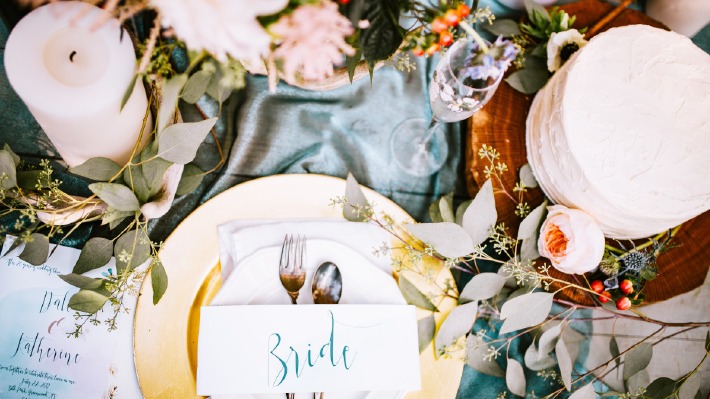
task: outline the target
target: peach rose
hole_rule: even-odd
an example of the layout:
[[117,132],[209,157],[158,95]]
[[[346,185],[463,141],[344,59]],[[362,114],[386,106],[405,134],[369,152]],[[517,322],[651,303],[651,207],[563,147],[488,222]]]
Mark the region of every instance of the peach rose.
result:
[[538,243],[538,250],[541,255],[549,259],[554,267],[562,272],[570,274],[582,274],[594,270],[598,265],[603,257],[605,244],[604,237],[600,227],[590,215],[583,211],[569,208],[561,205],[548,206],[548,215],[542,226]]

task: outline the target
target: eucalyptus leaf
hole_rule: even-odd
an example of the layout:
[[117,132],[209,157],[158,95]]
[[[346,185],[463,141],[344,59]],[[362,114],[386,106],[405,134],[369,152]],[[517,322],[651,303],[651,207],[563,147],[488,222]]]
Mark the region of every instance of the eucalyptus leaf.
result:
[[26,242],[23,250],[19,256],[20,259],[35,266],[41,265],[47,260],[49,253],[49,242],[48,237],[40,233],[33,233],[30,240]]
[[15,163],[13,157],[10,152],[4,150],[0,150],[0,188],[5,190],[13,188],[17,186],[16,169]]
[[646,391],[643,398],[654,399],[666,399],[670,397],[676,389],[676,381],[666,377],[659,377],[652,382],[646,387]]
[[[220,104],[227,100],[235,88],[237,81],[241,78],[237,73],[232,64],[217,63],[216,61],[212,61],[214,66],[215,71],[206,89],[206,93]],[[236,61],[232,61],[234,64]]]
[[101,222],[102,225],[115,223],[116,222],[120,223],[122,221],[127,217],[135,215],[135,211],[120,211],[112,208],[108,208],[102,217]]
[[180,123],[171,125],[164,130],[158,139],[159,145],[158,156],[168,161],[178,164],[186,164],[194,160],[198,148],[217,121],[217,116],[209,119],[198,122],[190,123]]
[[503,287],[507,279],[508,278],[495,273],[481,273],[474,276],[466,285],[459,296],[459,302],[462,303],[478,300],[483,300],[491,298],[499,293]]
[[538,243],[536,239],[530,238],[522,240],[520,247],[520,258],[521,262],[525,262],[529,260],[535,260],[541,256],[538,249]]
[[21,158],[15,153],[7,143],[6,142],[3,146],[3,150],[4,150],[9,153],[12,158],[16,168],[21,162]]
[[177,107],[179,95],[187,80],[187,75],[181,74],[173,77],[167,81],[163,87],[162,94],[162,100],[160,104],[158,115],[157,130],[159,139],[163,131],[170,123],[173,119],[173,116]]
[[533,173],[531,166],[527,163],[520,168],[519,173],[520,180],[525,187],[533,188],[538,187],[539,184]]
[[72,274],[60,275],[58,276],[67,283],[75,287],[83,289],[92,290],[98,289],[102,284],[103,280],[99,278],[93,278],[85,276],[75,273],[70,273]]
[[145,148],[141,153],[141,163],[140,167],[148,192],[148,198],[151,199],[155,196],[160,193],[163,188],[164,178],[168,169],[173,165],[173,163],[157,156],[157,150],[153,144]]
[[543,18],[548,21],[550,21],[550,15],[548,11],[541,5],[533,0],[524,0],[525,7],[529,17],[531,20],[535,20],[535,11]]
[[134,74],[129,84],[126,88],[122,97],[122,100],[120,104],[119,111],[120,112],[121,112],[129,100],[135,88],[135,86],[139,76],[138,74]]
[[99,311],[108,300],[108,297],[94,291],[85,289],[82,289],[71,297],[68,306],[77,311],[93,314]]
[[475,370],[487,375],[501,378],[505,376],[505,372],[494,359],[488,360],[485,359],[488,349],[488,345],[483,340],[483,339],[474,334],[468,336],[466,344],[466,363]]
[[364,209],[370,206],[359,184],[355,178],[350,172],[346,179],[346,184],[345,197],[347,202],[343,208],[343,216],[350,221],[362,221],[366,220],[366,216],[361,214],[357,209]]
[[596,399],[597,395],[591,382],[583,387],[578,389],[570,395],[568,399]]
[[562,380],[567,390],[571,392],[572,380],[572,376],[573,364],[569,354],[568,349],[563,339],[559,339],[555,347],[555,352],[559,366]]
[[508,357],[508,362],[506,372],[506,384],[509,391],[518,396],[526,397],[526,378],[524,372],[523,366],[516,360]]
[[688,376],[682,384],[678,392],[679,399],[693,399],[698,392],[700,388],[702,379],[700,370],[697,371]]
[[540,337],[539,342],[539,348],[538,353],[540,357],[544,356],[548,354],[554,349],[562,331],[562,324],[558,324],[546,330]]
[[455,222],[455,218],[453,210],[453,192],[444,196],[430,206],[429,211],[430,217],[434,223],[445,222]]
[[73,273],[80,274],[87,272],[106,265],[111,259],[113,252],[113,241],[99,237],[95,237],[88,240],[84,246],[76,263],[73,269]]
[[466,211],[471,204],[472,204],[473,200],[467,200],[460,204],[457,208],[455,216],[455,223],[459,225],[463,225],[463,215],[464,217]]
[[136,165],[130,165],[125,168],[123,174],[123,180],[125,181],[125,185],[131,189],[141,204],[149,201],[151,194],[150,189],[143,173],[143,169],[141,163],[141,154],[138,154],[133,158],[132,163]]
[[416,237],[431,247],[437,252],[447,258],[456,258],[468,255],[474,251],[474,245],[470,237],[462,227],[454,223],[446,222],[440,223],[429,223],[405,224],[405,228]]
[[152,264],[151,271],[151,280],[153,291],[153,304],[157,304],[160,300],[167,289],[168,285],[168,277],[164,267],[162,263],[158,257]]
[[501,309],[500,319],[505,320],[500,330],[500,335],[534,326],[543,322],[549,314],[552,306],[553,294],[545,292],[534,292],[527,294],[521,295],[505,302]]
[[187,164],[184,168],[182,174],[176,193],[178,195],[184,195],[192,193],[193,191],[197,189],[203,180],[204,176],[204,172],[200,168],[193,164]]
[[[547,41],[545,41],[535,46],[530,52],[531,57],[529,58],[535,58],[539,60],[546,61],[547,55],[547,51],[546,49],[547,45]],[[546,69],[546,65],[545,63],[545,67]]]
[[610,342],[609,347],[610,345],[610,353],[612,357],[612,358],[616,358],[615,362],[617,369],[620,365],[620,358],[618,357],[620,353],[618,345],[616,338],[612,335]]
[[419,352],[421,353],[427,348],[434,338],[435,331],[436,327],[436,322],[433,314],[432,314],[418,320],[417,324],[418,326],[418,330]]
[[407,279],[402,275],[400,275],[399,282],[399,287],[402,294],[405,299],[408,303],[420,308],[436,312],[439,312],[435,305],[431,302],[429,298],[425,295],[417,288]]
[[495,19],[492,24],[484,26],[484,29],[498,36],[502,36],[508,38],[521,34],[519,27],[517,22],[509,19]]
[[542,354],[539,350],[535,345],[531,344],[526,351],[524,358],[525,366],[530,369],[534,371],[538,371],[548,369],[552,367],[558,362],[550,356],[546,354]]
[[88,186],[90,190],[111,207],[120,211],[135,211],[141,208],[136,196],[132,190],[124,185],[113,183],[93,183]]
[[625,381],[635,374],[643,370],[647,367],[651,360],[653,353],[652,345],[643,341],[637,346],[627,352],[624,357],[624,363],[623,378]]
[[495,225],[497,218],[497,214],[492,184],[489,178],[483,185],[464,214],[462,220],[462,227],[468,233],[472,240],[474,246],[478,245],[487,239],[490,233],[490,229]]
[[43,171],[37,170],[29,170],[27,171],[17,171],[16,176],[17,184],[18,188],[29,191],[32,191],[37,189],[38,184],[41,184],[40,177]]
[[186,102],[192,104],[196,103],[205,93],[212,77],[214,70],[203,69],[190,76],[182,90],[180,97],[182,99]]
[[116,264],[119,274],[127,269],[132,270],[145,262],[150,257],[150,247],[148,238],[142,230],[131,230],[117,239],[114,246],[114,255],[116,258]]
[[545,69],[536,69],[526,68],[512,73],[509,77],[505,79],[508,84],[516,90],[524,94],[532,94],[538,91],[546,84],[549,77],[549,72]]
[[455,307],[445,319],[435,337],[435,346],[438,354],[445,353],[446,348],[455,343],[459,338],[463,337],[470,332],[475,322],[478,311],[478,302],[474,301],[466,304]]
[[530,238],[536,241],[539,234],[539,229],[545,214],[547,203],[545,200],[541,205],[537,207],[524,218],[519,227],[517,237],[518,240],[524,240]]
[[625,386],[628,392],[637,392],[641,388],[647,387],[650,383],[650,377],[648,371],[644,369],[633,375],[625,381]]
[[102,157],[97,157],[89,159],[83,163],[74,167],[69,168],[69,172],[74,174],[94,180],[106,182],[118,174],[121,170],[121,166],[114,161],[110,159]]

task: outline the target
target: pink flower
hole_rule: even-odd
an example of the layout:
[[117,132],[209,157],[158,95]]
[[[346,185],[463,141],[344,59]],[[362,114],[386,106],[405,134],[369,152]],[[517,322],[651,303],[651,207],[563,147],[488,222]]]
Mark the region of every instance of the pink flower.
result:
[[561,272],[571,274],[583,274],[593,270],[599,265],[604,253],[604,236],[599,226],[590,215],[583,211],[574,209],[570,209],[560,205],[548,207],[549,213],[541,228],[538,244],[539,253],[550,260],[553,266]]
[[288,80],[294,81],[297,73],[303,80],[321,80],[332,75],[334,71],[334,65],[343,61],[343,54],[352,55],[356,52],[345,40],[346,36],[353,34],[353,28],[349,20],[338,12],[338,6],[330,1],[325,1],[317,5],[305,5],[298,7],[292,14],[283,16],[274,24],[269,27],[270,31],[280,39],[280,43],[273,53],[275,59],[282,62],[284,77]]

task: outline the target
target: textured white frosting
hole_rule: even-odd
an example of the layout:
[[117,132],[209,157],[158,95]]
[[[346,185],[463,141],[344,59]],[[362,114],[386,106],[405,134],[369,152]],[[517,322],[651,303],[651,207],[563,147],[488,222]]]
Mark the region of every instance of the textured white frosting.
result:
[[573,56],[536,96],[527,119],[527,145],[529,162],[543,190],[552,201],[588,212],[597,220],[608,238],[642,238],[669,229],[710,209],[710,56],[682,35],[642,25],[634,25],[610,30],[597,36]]

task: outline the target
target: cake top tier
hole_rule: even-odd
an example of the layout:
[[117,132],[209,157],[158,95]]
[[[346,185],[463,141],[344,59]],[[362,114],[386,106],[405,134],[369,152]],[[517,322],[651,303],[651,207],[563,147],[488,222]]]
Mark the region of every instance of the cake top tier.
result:
[[644,25],[633,25],[610,30],[594,38],[565,65],[566,79],[563,95],[556,98],[569,150],[590,184],[600,193],[630,215],[676,218],[694,217],[710,208],[710,57],[684,36]]

